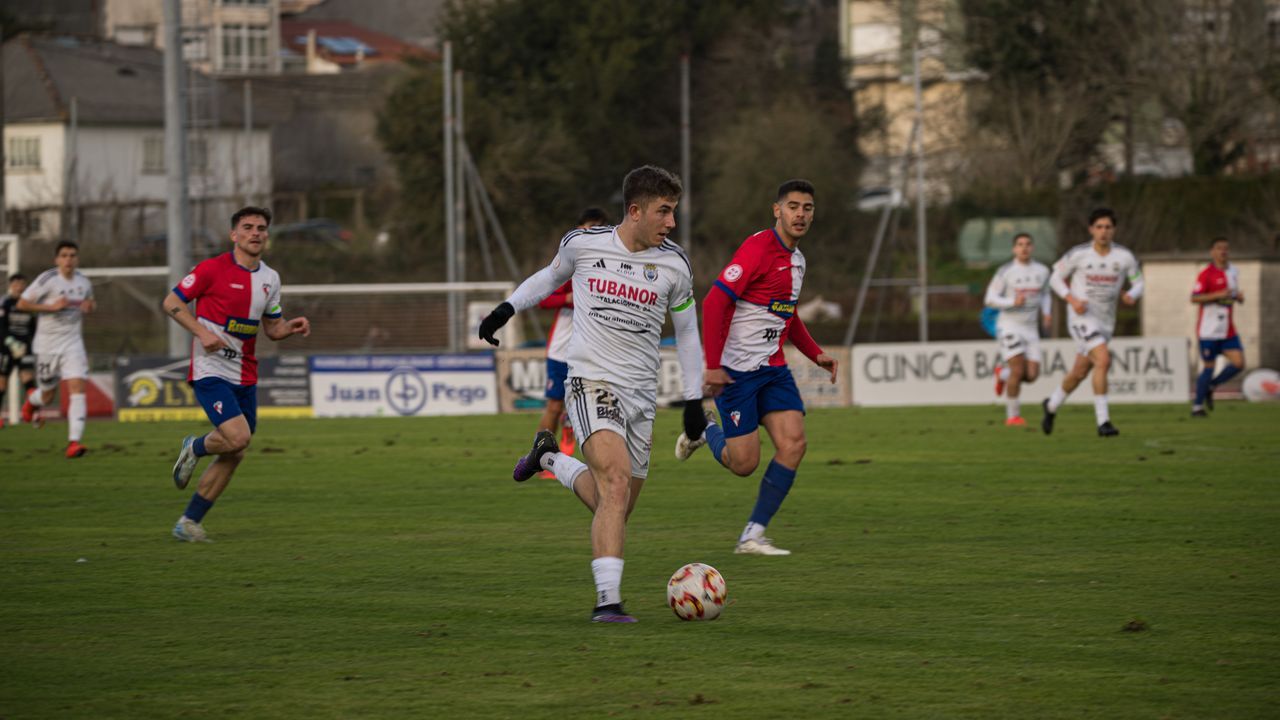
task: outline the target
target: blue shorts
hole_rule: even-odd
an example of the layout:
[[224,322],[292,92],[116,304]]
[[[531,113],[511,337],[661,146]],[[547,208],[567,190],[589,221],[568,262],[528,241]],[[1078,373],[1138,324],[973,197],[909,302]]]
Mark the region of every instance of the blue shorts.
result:
[[1217,340],[1199,340],[1201,358],[1207,363],[1213,362],[1217,356],[1228,350],[1244,350],[1239,335],[1227,339]]
[[742,372],[724,368],[734,382],[725,386],[723,392],[715,399],[725,437],[735,437],[749,434],[758,428],[760,418],[771,412],[789,410],[804,412],[804,406],[789,367],[785,366],[766,366],[750,372]]
[[568,363],[546,358],[546,383],[545,398],[553,400],[565,400],[565,382],[567,378],[568,370]]
[[192,383],[196,397],[212,424],[216,427],[237,416],[244,415],[251,433],[255,432],[257,412],[256,385],[243,386],[234,384],[219,378],[203,378]]

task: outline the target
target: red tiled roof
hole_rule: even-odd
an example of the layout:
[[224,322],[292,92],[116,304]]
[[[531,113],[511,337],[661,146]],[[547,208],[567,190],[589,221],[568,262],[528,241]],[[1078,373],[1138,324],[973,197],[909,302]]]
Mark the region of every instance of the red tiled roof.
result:
[[355,65],[358,61],[356,53],[351,49],[354,41],[370,49],[365,52],[364,62],[382,62],[407,60],[411,58],[434,59],[438,54],[389,35],[372,30],[344,20],[281,20],[281,45],[303,56],[306,52],[306,39],[309,31],[315,30],[317,38],[316,48],[318,56],[339,65]]

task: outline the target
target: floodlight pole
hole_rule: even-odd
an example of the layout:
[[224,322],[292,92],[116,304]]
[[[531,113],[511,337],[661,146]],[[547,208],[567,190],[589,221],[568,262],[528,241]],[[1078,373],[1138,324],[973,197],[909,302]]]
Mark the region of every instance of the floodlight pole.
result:
[[681,54],[680,64],[681,100],[680,118],[681,132],[681,178],[683,186],[683,192],[681,200],[680,217],[678,224],[680,231],[681,244],[687,253],[691,253],[692,208],[691,193],[692,180],[691,175],[690,84],[690,60],[688,52]]
[[[163,9],[165,28],[164,75],[165,147],[167,181],[167,250],[169,287],[176,287],[191,267],[189,217],[188,176],[183,95],[183,72],[181,30],[181,0],[165,0]],[[190,338],[186,330],[175,322],[169,322],[168,327],[168,355],[178,357],[186,353]]]
[[[450,283],[457,282],[455,256],[457,243],[456,238],[454,147],[453,83],[453,63],[451,42],[445,41],[443,48],[443,170],[445,188],[444,207],[446,248],[445,253],[446,281]],[[448,330],[448,348],[450,352],[457,352],[458,324],[458,294],[451,289],[447,294]]]
[[[464,97],[463,74],[462,70],[455,70],[453,74],[454,107],[455,117],[454,127],[455,149],[455,161],[453,170],[455,175],[455,249],[453,262],[455,267],[455,281],[461,282],[466,280],[466,226],[467,186],[464,163],[465,142],[464,127]],[[466,339],[462,337],[463,323],[456,323],[455,330],[458,334],[450,340],[454,348],[466,348]]]
[[916,135],[916,206],[918,279],[917,284],[920,295],[919,330],[919,342],[924,343],[928,342],[928,298],[926,220],[925,171],[922,92],[919,40],[917,36],[913,49],[915,111],[919,130]]

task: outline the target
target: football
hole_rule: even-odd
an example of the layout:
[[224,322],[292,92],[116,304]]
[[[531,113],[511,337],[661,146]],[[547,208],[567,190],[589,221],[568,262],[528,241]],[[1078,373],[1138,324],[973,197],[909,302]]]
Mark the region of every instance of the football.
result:
[[1250,372],[1243,382],[1242,393],[1247,399],[1254,402],[1269,401],[1280,399],[1280,374],[1273,370],[1262,368]]
[[669,603],[676,616],[683,620],[713,620],[719,617],[725,605],[726,593],[726,585],[724,577],[713,567],[702,563],[688,563],[673,574],[668,583],[667,594]]

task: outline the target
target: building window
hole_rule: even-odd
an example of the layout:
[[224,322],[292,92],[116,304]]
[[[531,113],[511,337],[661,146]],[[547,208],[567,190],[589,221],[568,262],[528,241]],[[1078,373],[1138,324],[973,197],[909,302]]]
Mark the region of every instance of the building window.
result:
[[222,70],[227,71],[264,71],[270,69],[269,41],[270,27],[266,25],[249,25],[237,23],[230,23],[222,25]]
[[142,174],[161,174],[165,173],[164,136],[146,136],[143,141],[143,151]]
[[207,61],[209,57],[208,38],[206,29],[185,29],[182,36],[183,60],[195,62]]
[[[143,160],[142,173],[147,174],[163,174],[167,171],[165,147],[165,138],[161,135],[146,136],[143,141]],[[188,169],[193,172],[202,172],[208,169],[209,154],[207,140],[202,137],[188,137],[187,155]]]
[[194,137],[188,139],[188,162],[189,170],[193,172],[203,172],[207,170],[209,165],[209,160],[208,145],[206,139],[202,137]]
[[39,137],[19,137],[10,137],[6,154],[8,168],[16,170],[39,170],[41,166],[41,150]]

